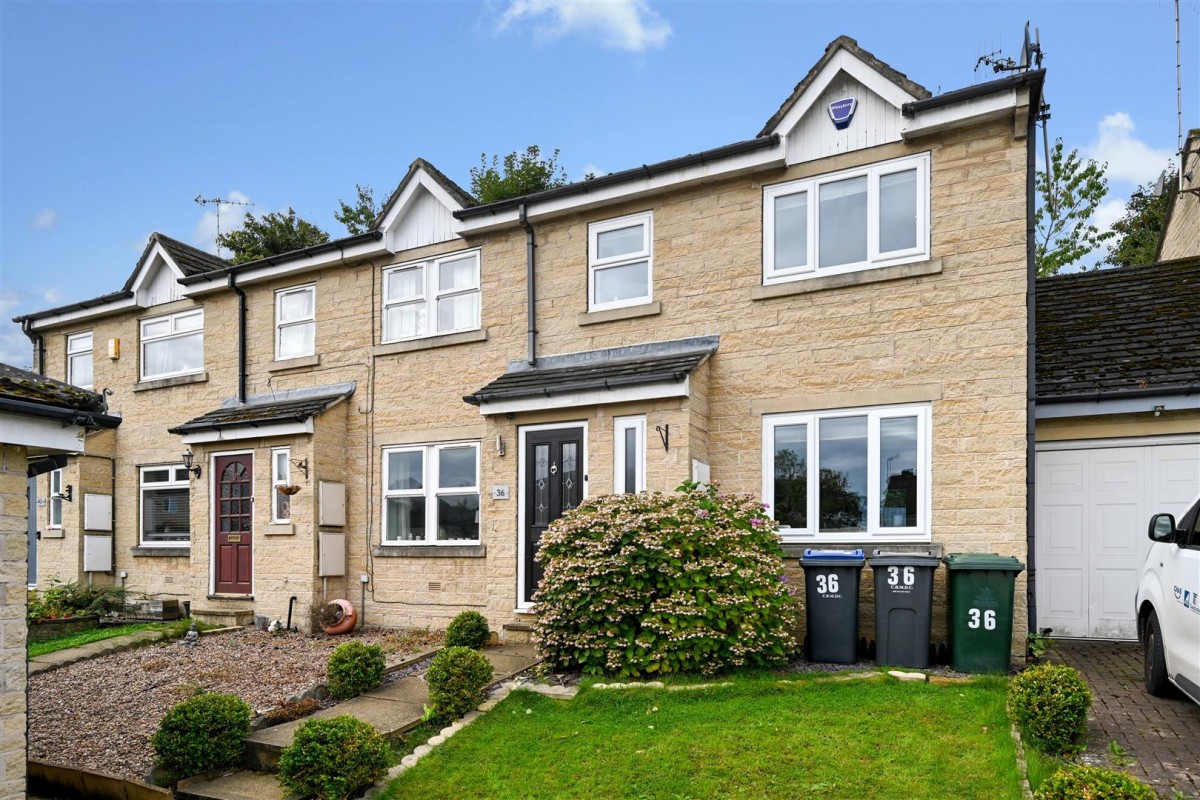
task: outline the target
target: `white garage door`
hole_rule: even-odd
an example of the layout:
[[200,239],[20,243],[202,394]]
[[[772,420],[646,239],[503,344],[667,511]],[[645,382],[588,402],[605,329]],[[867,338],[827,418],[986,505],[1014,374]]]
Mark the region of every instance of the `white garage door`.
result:
[[1136,625],[1133,609],[1140,569],[1151,544],[1146,533],[1149,517],[1162,511],[1180,516],[1200,491],[1200,443],[1147,443],[1143,440],[1128,440],[1124,446],[1095,447],[1093,443],[1047,443],[1038,445],[1035,489],[1037,628],[1052,628],[1055,636],[1118,639],[1136,639]]

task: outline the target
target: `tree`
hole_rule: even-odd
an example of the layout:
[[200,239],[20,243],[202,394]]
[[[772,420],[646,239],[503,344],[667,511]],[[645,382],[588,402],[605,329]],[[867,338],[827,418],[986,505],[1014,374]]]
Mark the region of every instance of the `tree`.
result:
[[1124,216],[1112,226],[1118,240],[1109,247],[1109,252],[1103,263],[1119,267],[1149,264],[1154,262],[1159,241],[1165,224],[1172,188],[1177,184],[1178,172],[1172,167],[1164,181],[1164,190],[1160,196],[1152,196],[1154,186],[1151,182],[1138,187],[1127,202]]
[[367,232],[381,209],[374,203],[372,187],[356,184],[357,198],[353,206],[339,199],[340,210],[334,213],[335,219],[344,225],[349,235],[355,235]]
[[287,213],[267,213],[258,218],[248,211],[245,215],[242,229],[220,234],[217,238],[217,245],[228,249],[233,253],[230,259],[235,265],[324,243],[329,240],[329,234],[308,221],[299,218],[290,206]]
[[1107,193],[1107,181],[1104,175],[1107,166],[1090,159],[1084,162],[1075,149],[1064,155],[1063,141],[1058,138],[1050,152],[1050,174],[1039,170],[1036,175],[1035,188],[1040,201],[1036,210],[1035,259],[1038,277],[1053,275],[1095,250],[1103,243],[1114,236],[1113,231],[1101,232],[1091,221],[1097,208]]
[[547,158],[542,159],[540,148],[536,145],[530,145],[524,153],[513,152],[505,156],[501,162],[498,156],[492,156],[490,164],[486,153],[481,154],[481,165],[470,169],[471,190],[477,200],[485,204],[564,185],[567,181],[566,172],[557,163],[559,153],[557,149]]

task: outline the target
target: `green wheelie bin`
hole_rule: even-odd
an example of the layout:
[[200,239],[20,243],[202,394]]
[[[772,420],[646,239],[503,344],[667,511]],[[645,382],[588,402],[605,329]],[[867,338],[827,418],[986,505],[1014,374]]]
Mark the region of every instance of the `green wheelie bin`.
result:
[[1016,576],[1024,570],[1024,564],[1014,557],[987,553],[950,553],[943,559],[949,571],[949,606],[947,623],[949,634],[952,666],[956,671],[970,673],[1007,673],[1010,667],[1013,621],[1014,589]]

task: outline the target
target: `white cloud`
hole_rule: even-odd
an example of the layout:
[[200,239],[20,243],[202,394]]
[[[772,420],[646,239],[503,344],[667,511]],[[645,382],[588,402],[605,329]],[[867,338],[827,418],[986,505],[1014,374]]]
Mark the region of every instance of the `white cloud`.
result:
[[53,209],[48,208],[40,210],[34,217],[33,225],[36,229],[43,230],[51,230],[56,226],[57,218],[57,212]]
[[1100,162],[1108,162],[1106,174],[1110,180],[1123,181],[1136,185],[1152,182],[1175,159],[1172,150],[1155,148],[1134,136],[1136,126],[1129,114],[1121,111],[1104,116],[1098,124],[1096,140],[1084,150],[1086,155]]
[[540,41],[552,41],[571,34],[598,39],[603,46],[637,52],[664,45],[673,32],[670,24],[644,0],[513,0],[497,22],[497,32],[503,32],[515,23],[533,20],[535,37]]
[[588,162],[579,171],[577,180],[581,180],[590,174],[596,177],[600,177],[608,174],[608,171],[594,163]]
[[[216,237],[218,232],[218,204],[203,205],[204,211],[194,230],[193,239],[194,245],[210,253],[217,253]],[[222,202],[219,206],[219,216],[220,232],[225,235],[231,231],[241,229],[244,216],[248,208],[244,205],[233,205]],[[222,199],[236,203],[250,203],[249,197],[239,190],[230,190]],[[146,245],[143,240],[138,252]]]
[[22,289],[0,289],[0,362],[25,369],[32,365],[32,345],[16,323],[11,323],[11,317],[29,310],[28,306],[31,296]]
[[62,290],[56,287],[52,287],[42,292],[43,299],[47,304],[52,305],[58,304],[64,297]]

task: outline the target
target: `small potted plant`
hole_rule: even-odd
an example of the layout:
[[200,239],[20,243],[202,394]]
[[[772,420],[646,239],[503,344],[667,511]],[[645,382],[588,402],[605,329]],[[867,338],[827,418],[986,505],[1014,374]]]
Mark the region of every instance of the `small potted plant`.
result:
[[298,485],[281,485],[276,486],[276,491],[283,495],[290,496],[297,494],[301,489],[302,487]]

